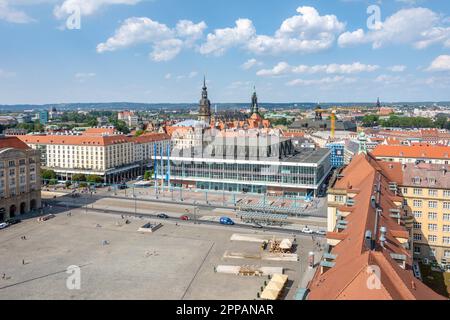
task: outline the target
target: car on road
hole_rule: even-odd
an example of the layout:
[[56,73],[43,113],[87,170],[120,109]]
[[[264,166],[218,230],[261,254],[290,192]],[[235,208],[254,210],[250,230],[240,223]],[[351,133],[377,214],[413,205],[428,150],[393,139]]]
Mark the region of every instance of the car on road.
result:
[[123,189],[127,189],[129,187],[125,184],[120,184],[119,186],[118,184],[118,189],[123,190]]
[[1,223],[0,224],[0,229],[3,229],[9,226],[9,224],[5,222]]
[[142,176],[138,176],[136,179],[136,181],[142,181],[144,177]]
[[5,221],[7,224],[12,225],[22,222],[21,221],[20,219],[9,219]]
[[233,220],[231,218],[227,217],[223,216],[225,217],[221,217],[219,221],[221,223],[219,224],[228,225],[233,225],[235,224]]
[[156,216],[159,218],[163,219],[167,219],[170,217],[168,215],[164,213],[161,213]]
[[39,217],[37,220],[39,222],[41,222],[46,221],[55,217],[55,215],[53,214],[47,214],[47,215]]
[[181,220],[186,221],[190,220],[189,216],[185,215],[182,215],[180,218]]
[[258,229],[262,229],[263,227],[263,226],[257,223],[254,223],[252,226],[252,228]]
[[302,228],[301,231],[303,233],[309,234],[313,234],[313,230],[312,230],[306,226],[307,227]]
[[324,230],[316,230],[314,233],[318,235],[326,235],[326,231]]

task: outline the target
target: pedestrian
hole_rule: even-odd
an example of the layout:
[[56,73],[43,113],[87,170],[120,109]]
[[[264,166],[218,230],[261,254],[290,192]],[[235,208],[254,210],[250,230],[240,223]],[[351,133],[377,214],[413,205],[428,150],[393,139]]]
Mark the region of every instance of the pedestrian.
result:
[[6,275],[7,274],[3,273],[2,278],[3,280],[6,279]]
[[22,261],[22,265],[25,265],[25,260],[23,259]]

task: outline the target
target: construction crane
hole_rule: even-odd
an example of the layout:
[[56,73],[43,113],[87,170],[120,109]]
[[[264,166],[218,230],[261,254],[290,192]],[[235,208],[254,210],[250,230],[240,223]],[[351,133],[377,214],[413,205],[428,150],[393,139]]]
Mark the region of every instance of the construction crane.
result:
[[336,120],[336,111],[334,108],[331,112],[331,134],[330,136],[333,141],[335,137]]

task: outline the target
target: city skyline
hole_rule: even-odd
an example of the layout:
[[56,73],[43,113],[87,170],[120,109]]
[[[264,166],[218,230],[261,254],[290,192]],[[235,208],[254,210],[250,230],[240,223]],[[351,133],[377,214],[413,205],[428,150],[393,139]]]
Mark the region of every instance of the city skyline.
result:
[[[248,102],[255,84],[261,102],[352,102],[373,101],[379,96],[385,101],[448,101],[450,62],[450,9],[444,1],[337,1],[332,4],[326,1],[245,1],[221,1],[213,3],[205,1],[106,0],[86,2],[75,0],[10,1],[0,0],[0,33],[6,47],[0,52],[0,104],[35,104],[127,101],[145,103],[190,103],[199,100],[203,75],[206,75],[211,103]],[[80,10],[80,29],[71,29],[73,7]],[[381,22],[377,21],[376,10],[367,8],[374,4],[379,7]]]

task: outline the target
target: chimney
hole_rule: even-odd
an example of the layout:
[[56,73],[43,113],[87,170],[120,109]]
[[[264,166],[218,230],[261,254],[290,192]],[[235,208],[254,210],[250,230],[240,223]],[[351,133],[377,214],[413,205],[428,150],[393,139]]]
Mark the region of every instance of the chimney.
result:
[[384,249],[385,247],[385,243],[387,239],[386,236],[387,231],[386,227],[382,226],[381,228],[380,226],[380,236],[379,238],[380,244]]
[[367,250],[373,250],[374,248],[373,244],[374,244],[372,237],[372,232],[370,230],[366,230],[365,235],[365,246]]

